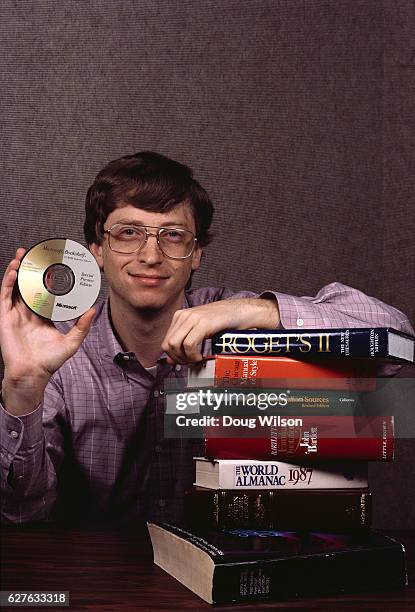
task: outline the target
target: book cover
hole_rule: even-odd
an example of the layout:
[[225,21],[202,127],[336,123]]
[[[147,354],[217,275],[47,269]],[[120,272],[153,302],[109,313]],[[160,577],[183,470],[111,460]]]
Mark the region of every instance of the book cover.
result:
[[274,355],[298,357],[300,359],[306,359],[310,357],[353,358],[388,358],[410,362],[414,362],[414,352],[415,338],[391,328],[331,328],[333,329],[257,330],[226,330],[212,337],[212,354],[249,355]]
[[312,489],[363,489],[368,487],[368,470],[366,462],[327,462],[323,464],[294,464],[281,461],[229,460],[212,460],[202,457],[195,457],[195,464],[196,476],[194,485],[212,489],[226,489],[230,490],[251,489],[305,490]]
[[214,531],[202,534],[167,524],[148,523],[148,527],[153,547],[154,563],[174,577],[208,603],[229,603],[268,599],[277,600],[283,598],[400,588],[406,584],[407,578],[403,546],[397,541],[369,530],[340,534],[312,532],[244,530]]
[[[343,459],[391,461],[394,455],[394,416],[314,416],[285,419],[286,425],[278,425],[284,418],[277,416],[268,417],[271,423],[275,420],[275,425],[257,427],[253,430],[255,437],[244,437],[243,428],[236,425],[237,421],[234,417],[229,427],[205,427],[205,456],[212,459],[288,460],[300,458],[307,459]],[[294,421],[298,425],[290,425],[290,421]]]
[[349,490],[283,490],[215,490],[198,487],[194,487],[185,494],[185,511],[186,523],[192,528],[201,530],[212,529],[262,529],[323,531],[344,531],[368,527],[371,523],[371,494],[367,489]]
[[351,360],[347,362],[338,359],[313,361],[303,361],[289,357],[261,356],[245,356],[218,355],[201,363],[190,366],[188,372],[188,388],[200,388],[206,385],[218,387],[270,388],[275,386],[290,388],[365,391],[373,391],[376,387],[376,364],[367,360]]

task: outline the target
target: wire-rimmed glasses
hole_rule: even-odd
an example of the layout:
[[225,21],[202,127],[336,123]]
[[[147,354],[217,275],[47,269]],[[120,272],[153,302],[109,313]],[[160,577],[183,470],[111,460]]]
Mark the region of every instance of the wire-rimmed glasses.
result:
[[[167,257],[173,259],[185,259],[191,256],[196,245],[197,239],[191,231],[186,229],[173,227],[163,227],[129,224],[117,223],[103,232],[108,235],[109,245],[110,249],[114,252],[128,254],[140,251],[147,242],[149,237],[152,236],[156,238],[158,246],[163,254]],[[149,230],[156,230],[156,232],[149,232]]]

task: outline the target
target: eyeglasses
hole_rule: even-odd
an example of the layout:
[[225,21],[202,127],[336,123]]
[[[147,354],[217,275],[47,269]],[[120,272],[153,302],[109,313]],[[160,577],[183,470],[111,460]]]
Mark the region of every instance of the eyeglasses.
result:
[[[137,225],[129,225],[118,223],[103,232],[108,234],[109,247],[114,252],[127,254],[140,251],[147,242],[149,237],[152,236],[156,238],[158,246],[163,254],[167,257],[173,259],[185,259],[191,256],[194,250],[197,240],[195,236],[191,231],[180,228],[173,228]],[[153,233],[148,232],[148,229],[158,230]]]

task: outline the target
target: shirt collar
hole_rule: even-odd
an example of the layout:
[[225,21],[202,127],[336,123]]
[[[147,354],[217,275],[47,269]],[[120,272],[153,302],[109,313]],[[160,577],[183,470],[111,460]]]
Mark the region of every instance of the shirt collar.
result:
[[[133,357],[135,354],[124,351],[116,337],[114,332],[110,318],[109,303],[108,297],[104,302],[100,312],[96,318],[96,322],[98,325],[98,335],[101,355],[107,360],[114,361],[120,355],[123,357]],[[189,301],[186,293],[185,292],[182,308],[186,309],[190,307]],[[163,351],[158,361],[160,363],[165,363],[168,355]]]

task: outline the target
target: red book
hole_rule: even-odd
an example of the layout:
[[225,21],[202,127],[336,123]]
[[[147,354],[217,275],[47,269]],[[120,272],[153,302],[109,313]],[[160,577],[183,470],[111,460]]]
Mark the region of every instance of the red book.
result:
[[[258,423],[250,432],[251,437],[241,437],[246,432],[237,417],[232,417],[232,424],[226,427],[222,425],[205,429],[205,456],[211,459],[289,460],[298,458],[317,459],[347,459],[392,461],[394,453],[394,416],[312,416],[284,418],[279,416],[269,417],[275,420],[275,425],[260,425],[261,417],[257,417]],[[295,425],[283,424],[295,420]]]
[[269,388],[277,386],[291,388],[363,391],[373,391],[376,387],[376,364],[370,363],[366,360],[356,360],[348,363],[343,360],[332,360],[323,362],[315,361],[303,361],[287,357],[260,356],[259,357],[218,355],[202,364],[189,367],[188,388],[198,388],[209,385],[219,387],[240,387]]

